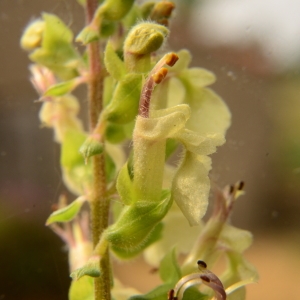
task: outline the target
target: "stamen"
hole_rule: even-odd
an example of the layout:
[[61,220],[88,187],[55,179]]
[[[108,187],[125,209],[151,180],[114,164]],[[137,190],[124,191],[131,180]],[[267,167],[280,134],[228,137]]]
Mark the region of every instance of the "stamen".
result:
[[161,83],[161,82],[166,76],[168,72],[169,71],[165,68],[160,69],[157,73],[156,73],[152,75],[153,81],[157,84]]
[[238,184],[238,190],[240,190],[240,191],[244,188],[245,184],[244,181],[240,181]]
[[199,270],[200,268],[201,267],[206,269],[207,268],[207,264],[203,261],[202,260],[198,260],[197,263]]
[[162,67],[165,65],[172,66],[176,63],[177,59],[178,61],[178,56],[174,53],[170,53],[163,56],[154,67],[149,74],[142,89],[141,94],[139,106],[139,115],[145,118],[149,118],[149,114],[150,102],[153,90],[154,90],[155,84],[159,84],[165,77],[167,74],[168,70]]
[[173,53],[170,53],[166,55],[165,58],[165,62],[167,65],[172,67],[177,61],[179,58],[177,54]]

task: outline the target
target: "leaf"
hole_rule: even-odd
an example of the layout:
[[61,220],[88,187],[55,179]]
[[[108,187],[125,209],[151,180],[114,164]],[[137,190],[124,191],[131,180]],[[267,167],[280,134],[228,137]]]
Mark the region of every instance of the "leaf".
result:
[[57,42],[69,44],[72,42],[73,38],[73,34],[71,30],[64,24],[62,20],[57,17],[56,15],[47,13],[43,13],[43,18],[46,24],[45,27],[45,31],[42,46],[46,49],[54,49],[55,45]]
[[128,300],[166,300],[167,298],[168,293],[174,286],[171,284],[164,284],[155,288],[151,291],[146,294],[142,295],[136,295],[129,298]]
[[111,101],[104,110],[104,114],[107,120],[114,123],[120,124],[124,124],[128,123],[133,120],[137,116],[141,89],[142,81],[142,75],[133,73],[135,74],[127,74],[118,84],[116,88]]
[[47,67],[57,74],[61,78],[64,80],[67,80],[74,77],[78,75],[78,73],[76,69],[79,62],[80,57],[78,53],[75,49],[72,44],[73,35],[71,30],[56,16],[51,14],[47,14],[43,13],[43,18],[45,22],[45,28],[43,34],[42,47],[37,49],[32,53],[30,55],[30,59],[35,62]]
[[73,167],[77,165],[83,164],[83,160],[82,156],[79,152],[79,150],[82,145],[86,139],[86,135],[82,132],[73,130],[71,130],[66,133],[64,140],[62,144],[61,155],[61,165],[67,167]]
[[77,86],[77,82],[76,78],[71,80],[70,80],[53,85],[49,88],[47,90],[43,95],[44,96],[61,96],[70,92]]
[[108,42],[106,46],[104,57],[104,60],[105,66],[108,72],[114,79],[119,80],[120,80],[125,76],[126,72],[125,65],[124,63],[119,57],[114,50],[113,46],[112,46],[111,42]]
[[86,200],[85,197],[81,196],[82,197],[79,197],[70,204],[67,206],[53,212],[48,218],[46,222],[47,226],[55,222],[68,222],[75,218],[76,216],[79,212],[83,204]]
[[174,247],[169,253],[167,253],[161,262],[159,270],[159,273],[162,280],[164,282],[172,284],[175,286],[176,282],[181,278],[181,273],[176,257],[176,252]]

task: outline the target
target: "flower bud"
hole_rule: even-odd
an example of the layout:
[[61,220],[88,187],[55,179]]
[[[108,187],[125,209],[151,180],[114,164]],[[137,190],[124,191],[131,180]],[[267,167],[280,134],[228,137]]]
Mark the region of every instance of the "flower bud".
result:
[[164,26],[153,23],[141,23],[132,28],[133,29],[129,32],[125,41],[124,48],[124,53],[130,53],[136,55],[146,55],[158,50],[162,45],[165,39],[169,35],[169,30]]
[[165,27],[161,25],[153,23],[145,22],[134,26],[128,34],[124,44],[124,60],[126,68],[129,72],[134,72],[145,73],[149,71],[151,67],[151,61],[150,59],[151,53],[157,51],[162,45],[169,33],[169,30]]
[[128,13],[131,8],[133,4],[134,0],[106,0],[103,5],[98,9],[101,10],[103,18],[107,20],[116,21],[121,19]]
[[149,17],[150,17],[150,19],[160,24],[168,26],[168,20],[171,15],[172,12],[175,7],[174,3],[168,1],[157,2],[153,9]]
[[21,46],[24,50],[33,50],[41,45],[42,38],[45,27],[45,22],[42,20],[38,19],[33,22],[27,26],[23,34],[20,42]]

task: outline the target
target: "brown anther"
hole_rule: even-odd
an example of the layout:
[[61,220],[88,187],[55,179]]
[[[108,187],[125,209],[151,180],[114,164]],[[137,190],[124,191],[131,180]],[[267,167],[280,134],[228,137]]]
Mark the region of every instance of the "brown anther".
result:
[[234,186],[232,185],[230,185],[229,190],[229,194],[232,194],[234,191]]
[[238,181],[238,188],[237,186],[238,190],[242,190],[243,189],[245,185],[244,181],[240,181],[239,183]]
[[165,58],[165,62],[167,65],[172,67],[177,61],[179,58],[177,54],[173,53],[168,53],[170,54],[167,54]]
[[166,76],[168,72],[169,71],[165,68],[161,68],[159,71],[152,75],[153,81],[157,84],[159,84]]
[[210,282],[210,278],[208,276],[204,275],[200,275],[200,278],[204,281],[209,283]]
[[174,300],[174,293],[175,293],[173,289],[171,289],[168,293],[168,300]]
[[198,260],[197,263],[198,267],[207,268],[207,264],[203,261],[202,260]]

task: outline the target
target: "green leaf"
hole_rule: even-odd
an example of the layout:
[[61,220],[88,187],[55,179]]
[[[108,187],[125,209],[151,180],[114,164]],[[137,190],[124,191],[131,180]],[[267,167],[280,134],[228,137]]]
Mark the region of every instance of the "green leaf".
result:
[[167,253],[161,262],[159,270],[160,278],[161,278],[163,282],[169,283],[174,285],[178,282],[181,277],[181,272],[177,261],[175,248],[174,248],[168,253]]
[[82,197],[79,197],[70,204],[67,206],[53,212],[48,218],[45,225],[49,225],[55,222],[68,222],[75,218],[76,216],[79,212],[83,204],[86,200],[85,197],[81,196]]
[[43,95],[44,96],[61,96],[70,92],[77,86],[77,78],[73,79],[63,82],[53,85],[49,88],[47,90]]
[[82,145],[86,139],[86,135],[82,132],[73,130],[69,130],[65,135],[65,137],[62,144],[61,155],[61,165],[65,166],[66,167],[73,167],[77,165],[83,164],[83,160],[82,156],[79,152],[79,150]]
[[92,164],[84,165],[84,160],[82,156],[79,151],[80,148],[86,139],[86,134],[80,131],[71,130],[66,133],[64,139],[62,143],[61,154],[61,162],[63,173],[63,178],[64,182],[70,191],[75,194],[81,195],[89,191],[92,185],[93,179]]
[[107,106],[104,111],[104,115],[108,121],[119,124],[123,124],[128,123],[133,120],[137,116],[141,89],[142,81],[142,76],[139,74],[127,74],[124,79],[119,82],[116,88],[111,102]]
[[108,72],[114,79],[119,80],[120,80],[125,76],[126,72],[125,65],[124,63],[119,57],[114,50],[113,46],[112,46],[111,42],[107,42],[106,48],[104,56],[104,60],[105,66]]
[[98,277],[101,275],[100,268],[100,258],[97,256],[93,256],[95,257],[91,257],[86,264],[82,267],[72,272],[70,276],[72,277],[72,279],[76,281],[80,279],[81,277],[86,276],[94,277]]
[[69,292],[69,300],[94,300],[94,280],[90,277],[86,276],[79,279],[81,280],[76,281],[72,281]]
[[47,13],[43,13],[43,18],[46,24],[45,25],[45,31],[42,46],[47,49],[54,49],[55,45],[52,44],[57,42],[62,43],[70,44],[72,42],[73,38],[73,34],[71,30],[64,24],[62,20],[57,17],[56,15]]
[[129,298],[128,300],[166,300],[169,291],[175,287],[171,284],[164,284],[155,288],[151,291],[146,294],[142,295],[136,295]]
[[50,14],[43,14],[43,18],[45,22],[45,28],[43,34],[42,47],[37,49],[29,56],[31,60],[39,64],[46,66],[54,72],[61,78],[65,80],[78,76],[77,67],[80,61],[80,57],[78,53],[75,49],[72,44],[73,35],[71,31],[57,16]]

